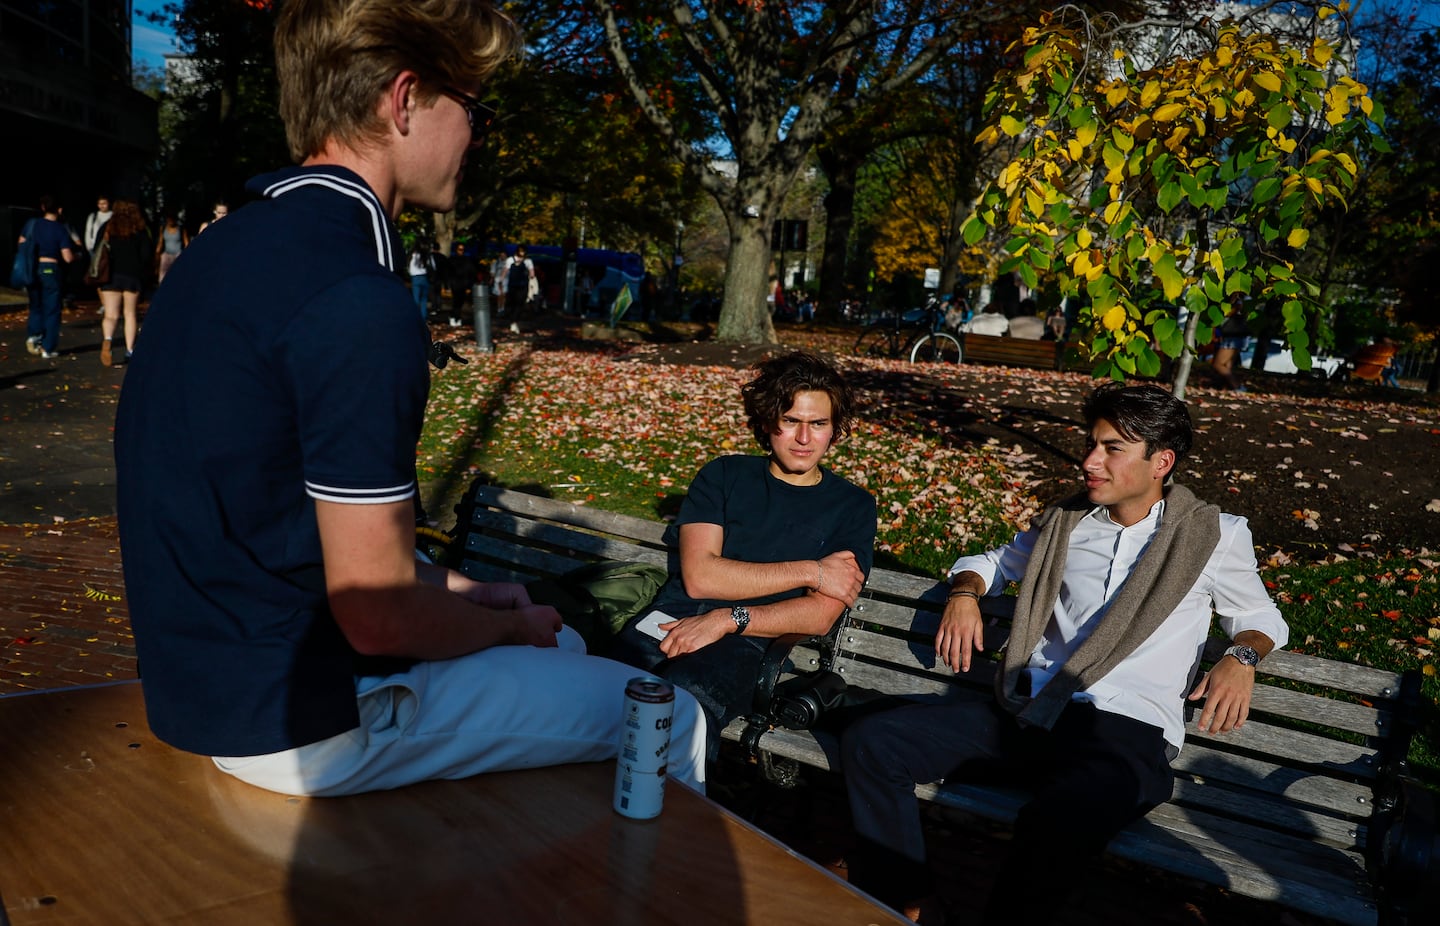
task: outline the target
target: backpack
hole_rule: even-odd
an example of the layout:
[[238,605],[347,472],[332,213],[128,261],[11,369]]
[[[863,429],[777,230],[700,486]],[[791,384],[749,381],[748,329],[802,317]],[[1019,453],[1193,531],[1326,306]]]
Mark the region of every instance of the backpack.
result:
[[529,270],[524,260],[512,259],[507,275],[507,289],[516,288],[522,291],[527,290],[529,283]]
[[35,240],[34,233],[35,219],[31,218],[22,228],[21,235],[26,240],[17,246],[9,282],[11,288],[24,289],[34,286],[37,280],[38,254],[38,244]]
[[668,577],[666,568],[646,563],[603,561],[582,566],[556,578],[535,580],[525,585],[532,603],[554,606],[565,622],[582,636],[591,655],[603,655],[609,648],[613,637],[632,619],[648,607]]

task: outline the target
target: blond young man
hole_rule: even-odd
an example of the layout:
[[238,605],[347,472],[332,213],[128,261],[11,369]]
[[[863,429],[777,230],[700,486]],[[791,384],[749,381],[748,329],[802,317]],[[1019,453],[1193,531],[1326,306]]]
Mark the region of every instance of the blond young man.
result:
[[[520,45],[513,23],[481,0],[289,0],[278,15],[275,41],[281,112],[298,166],[255,179],[249,187],[259,198],[200,235],[157,294],[146,321],[145,342],[126,379],[116,426],[121,535],[132,616],[151,727],[181,749],[213,756],[222,771],[283,794],[339,795],[506,769],[605,759],[616,754],[624,686],[634,670],[584,654],[553,608],[533,605],[520,585],[478,583],[450,570],[418,564],[414,555],[414,455],[428,390],[427,335],[396,266],[404,254],[392,219],[408,204],[440,212],[453,208],[468,149],[480,143],[493,113],[477,99],[491,73]],[[672,775],[697,786],[703,775],[704,724],[694,699],[677,692],[670,767]]]

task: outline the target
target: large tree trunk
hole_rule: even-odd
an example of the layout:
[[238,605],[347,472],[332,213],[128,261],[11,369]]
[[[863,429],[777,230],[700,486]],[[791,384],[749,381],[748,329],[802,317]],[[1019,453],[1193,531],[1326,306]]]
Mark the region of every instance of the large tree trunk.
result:
[[764,218],[749,218],[733,215],[730,219],[730,236],[723,299],[716,336],[718,340],[760,344],[775,344],[777,340],[765,297],[772,257],[769,238],[770,219]]
[[850,235],[853,230],[858,171],[863,159],[852,149],[826,146],[818,150],[819,160],[831,187],[824,200],[826,223],[823,251],[820,262],[817,318],[828,321],[838,320],[840,305],[845,296]]
[[433,219],[433,234],[440,253],[448,257],[451,253],[457,225],[455,210],[444,213],[432,213]]

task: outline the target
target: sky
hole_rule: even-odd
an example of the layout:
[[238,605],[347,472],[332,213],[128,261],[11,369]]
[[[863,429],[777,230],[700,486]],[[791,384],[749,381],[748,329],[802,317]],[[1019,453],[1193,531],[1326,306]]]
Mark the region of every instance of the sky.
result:
[[[167,0],[133,0],[134,17],[132,25],[132,59],[134,64],[163,69],[165,54],[178,52],[171,30],[167,27],[157,26],[144,18],[144,14],[161,9]],[[1415,14],[1418,20],[1431,25],[1440,24],[1440,0],[1367,0],[1366,6],[1372,9],[1391,9]]]
[[178,52],[173,35],[167,27],[156,26],[144,18],[144,14],[154,11],[158,11],[163,7],[165,0],[133,0],[134,17],[132,23],[132,61],[137,66],[143,65],[151,68],[164,69],[164,54]]

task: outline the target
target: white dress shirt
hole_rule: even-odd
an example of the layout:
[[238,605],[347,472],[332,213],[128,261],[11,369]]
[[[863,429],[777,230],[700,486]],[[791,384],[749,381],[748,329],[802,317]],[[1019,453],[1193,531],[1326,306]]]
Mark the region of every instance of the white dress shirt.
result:
[[[1157,631],[1094,685],[1073,695],[1072,700],[1092,701],[1098,709],[1121,714],[1161,728],[1167,741],[1178,749],[1184,739],[1183,708],[1214,614],[1219,614],[1221,627],[1231,638],[1247,629],[1262,632],[1280,649],[1288,640],[1288,628],[1259,579],[1250,531],[1244,517],[1220,514],[1220,539],[1195,585]],[[1030,655],[1028,667],[1032,692],[1039,692],[1095,628],[1159,528],[1164,512],[1164,500],[1156,503],[1143,520],[1125,528],[1111,519],[1105,507],[1097,507],[1080,522],[1070,536],[1061,590],[1046,630]],[[958,559],[948,575],[970,570],[985,580],[987,596],[1001,594],[1009,581],[1021,580],[1039,534],[1033,529],[1017,535],[1009,544],[985,553]]]
[[113,211],[95,211],[88,215],[84,231],[84,244],[87,250],[93,252],[98,241],[100,232],[104,225],[113,216]]

